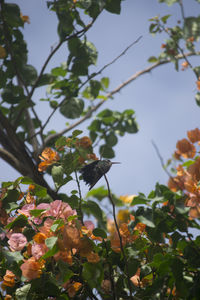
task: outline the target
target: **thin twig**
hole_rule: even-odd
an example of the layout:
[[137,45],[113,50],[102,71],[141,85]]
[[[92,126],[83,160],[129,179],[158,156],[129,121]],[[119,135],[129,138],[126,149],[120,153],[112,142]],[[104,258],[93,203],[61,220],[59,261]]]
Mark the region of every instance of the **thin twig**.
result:
[[[86,120],[90,118],[92,114],[100,108],[106,101],[107,100],[101,100],[99,103],[91,108],[84,117],[81,118],[76,122],[59,132],[54,134],[49,135],[45,140],[43,145],[40,151],[45,148],[48,143],[52,140],[59,137],[75,128]],[[110,92],[105,95],[106,99],[110,98],[115,94],[117,93],[126,86],[131,83],[139,77],[145,74],[150,72],[157,67],[172,62],[170,61],[172,60],[169,59],[165,60],[159,61],[141,71],[138,72],[134,74],[124,82],[121,84],[116,88]],[[184,56],[180,54],[176,56],[176,60],[177,58],[179,60],[189,56],[193,56],[200,55],[200,52],[188,52],[190,53],[185,53]]]
[[109,269],[109,276],[111,284],[111,289],[112,287],[111,293],[112,291],[113,300],[117,299],[116,295],[115,286],[113,275],[113,268],[109,260],[109,253],[107,245],[105,240],[103,238],[103,244],[106,250],[106,253],[107,261]]
[[79,196],[79,210],[80,220],[83,226],[84,224],[83,219],[82,204],[82,197],[80,185],[78,178],[77,172],[76,170],[74,171],[77,184],[78,188]]
[[98,75],[99,75],[108,67],[113,64],[120,58],[124,55],[125,55],[128,50],[134,45],[139,42],[139,40],[143,37],[141,36],[138,38],[128,46],[116,57],[110,62],[103,66],[99,71],[94,73],[88,77],[86,81],[82,83],[79,89],[79,90],[89,81],[93,78],[97,76]]
[[185,20],[185,16],[183,3],[182,0],[179,0],[178,2],[181,10],[181,14],[184,21]]
[[122,239],[119,228],[116,217],[115,205],[113,201],[112,197],[108,180],[105,174],[104,173],[104,177],[106,181],[108,192],[108,196],[110,201],[112,205],[113,211],[113,216],[115,225],[118,235],[120,243],[120,247],[122,254],[125,266],[126,273],[128,285],[130,293],[130,299],[134,299],[132,297],[132,287],[131,285],[129,272],[128,268],[128,264],[126,256],[124,251]]

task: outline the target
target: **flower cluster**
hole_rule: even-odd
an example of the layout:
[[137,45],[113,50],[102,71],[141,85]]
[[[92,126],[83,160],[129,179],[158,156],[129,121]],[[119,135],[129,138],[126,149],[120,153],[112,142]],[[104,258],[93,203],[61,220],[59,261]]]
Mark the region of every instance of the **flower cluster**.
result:
[[[197,128],[187,132],[188,139],[185,138],[177,142],[176,149],[174,156],[175,159],[184,163],[180,163],[176,168],[177,171],[176,176],[170,178],[168,184],[169,188],[174,191],[182,190],[185,194],[187,198],[185,204],[186,206],[190,207],[190,217],[195,218],[200,217],[200,189],[199,185],[200,175],[200,158],[198,154],[199,152],[197,148],[200,144],[200,130]],[[187,163],[182,159],[191,159]]]

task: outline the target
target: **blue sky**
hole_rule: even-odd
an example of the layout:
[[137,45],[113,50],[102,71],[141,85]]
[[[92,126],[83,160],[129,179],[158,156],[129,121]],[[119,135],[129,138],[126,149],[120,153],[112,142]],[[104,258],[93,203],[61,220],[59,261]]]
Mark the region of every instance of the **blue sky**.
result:
[[[148,74],[144,75],[125,88],[110,101],[104,105],[103,109],[108,107],[114,110],[124,110],[128,108],[135,110],[140,130],[137,134],[129,135],[119,139],[119,144],[115,147],[116,161],[121,161],[121,165],[113,166],[108,176],[113,191],[118,195],[127,194],[136,194],[140,192],[149,193],[154,187],[156,182],[166,183],[168,179],[162,168],[158,157],[152,145],[152,139],[156,143],[164,160],[170,158],[175,149],[176,142],[186,136],[186,132],[199,126],[199,117],[200,109],[196,104],[194,99],[196,91],[195,77],[191,70],[176,72],[172,64],[159,67]],[[110,90],[115,88],[133,74],[149,66],[148,58],[153,55],[158,55],[161,51],[160,46],[168,36],[160,35],[153,37],[148,33],[149,23],[148,19],[157,15],[174,14],[169,20],[176,25],[176,19],[180,18],[180,10],[177,4],[169,7],[165,4],[161,4],[154,0],[127,0],[122,2],[122,11],[120,15],[113,15],[106,12],[99,17],[94,26],[88,33],[88,39],[94,43],[99,53],[97,70],[109,62],[118,55],[130,44],[142,35],[142,39],[128,51],[126,55],[122,57],[113,65],[106,69],[103,75],[110,77]],[[29,56],[29,62],[39,70],[43,64],[52,47],[58,42],[57,31],[57,21],[55,15],[46,9],[46,1],[35,0],[8,1],[15,2],[21,7],[22,14],[30,16],[31,25],[26,24],[23,31],[28,44]],[[0,181],[13,180],[20,175],[1,160],[1,168]],[[64,45],[53,58],[47,67],[47,71],[67,60],[67,49]],[[199,10],[199,5],[193,0],[184,0],[186,18],[187,16],[196,16]],[[50,124],[48,129],[60,130],[64,128],[66,120],[57,114]],[[36,102],[45,95],[45,88],[37,90],[33,97]],[[48,111],[42,102],[38,110],[41,117],[46,119]],[[198,65],[198,58],[192,58],[190,63]],[[84,135],[87,134],[86,127],[88,123],[78,129],[84,129]],[[98,185],[105,184],[102,179]]]

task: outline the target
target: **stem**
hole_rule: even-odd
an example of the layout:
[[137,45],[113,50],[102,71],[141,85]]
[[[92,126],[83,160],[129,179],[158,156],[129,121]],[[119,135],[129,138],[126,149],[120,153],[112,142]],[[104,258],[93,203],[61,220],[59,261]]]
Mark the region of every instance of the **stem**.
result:
[[125,266],[126,274],[128,280],[127,280],[130,293],[130,299],[133,299],[132,294],[132,288],[130,278],[128,267],[127,259],[124,251],[122,239],[116,217],[115,205],[113,201],[112,197],[108,180],[105,174],[104,173],[104,178],[105,178],[108,190],[108,196],[112,205],[113,211],[113,216],[115,225],[118,235],[120,243],[120,247],[122,254]]
[[108,261],[109,273],[109,277],[111,282],[112,292],[113,298],[114,300],[117,299],[115,290],[115,286],[113,276],[113,269],[109,261],[109,257],[108,248],[106,243],[104,239],[103,240],[103,245],[105,246],[107,259]]
[[80,185],[78,178],[77,172],[76,170],[74,171],[75,175],[78,188],[79,196],[79,206],[78,211],[79,209],[80,220],[82,224],[83,225],[84,225],[83,220],[82,204],[82,196],[81,192]]

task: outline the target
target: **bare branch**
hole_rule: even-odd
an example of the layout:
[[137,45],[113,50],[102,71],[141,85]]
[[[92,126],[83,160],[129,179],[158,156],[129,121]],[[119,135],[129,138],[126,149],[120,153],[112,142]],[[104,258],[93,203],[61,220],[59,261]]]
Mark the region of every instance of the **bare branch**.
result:
[[134,45],[139,42],[139,40],[143,37],[141,36],[138,38],[127,47],[115,58],[110,62],[103,66],[98,72],[94,73],[88,77],[86,81],[82,83],[82,84],[79,89],[79,90],[89,81],[93,78],[97,76],[98,75],[99,75],[108,67],[113,64],[120,58],[124,55],[125,55],[128,50]]
[[27,171],[24,165],[20,163],[22,162],[20,161],[12,154],[5,149],[1,148],[0,149],[0,157],[10,165],[16,170],[20,173],[22,174]]
[[29,96],[30,100],[32,96],[46,68],[49,62],[53,56],[62,45],[65,42],[75,37],[80,37],[84,34],[89,30],[96,20],[96,17],[93,21],[89,23],[86,27],[79,31],[75,33],[74,33],[63,40],[60,41],[57,45],[51,52],[45,61],[41,70],[38,77],[37,78],[29,94]]
[[129,290],[130,294],[130,299],[132,299],[132,287],[131,285],[129,272],[127,259],[125,253],[122,240],[122,237],[120,233],[119,227],[118,225],[116,216],[115,205],[113,201],[111,192],[108,180],[106,175],[104,173],[104,177],[107,185],[108,193],[108,197],[111,203],[113,210],[113,216],[115,225],[118,235],[120,243],[120,247],[122,254],[125,266],[126,273],[128,285]]
[[[47,137],[44,142],[44,144],[40,150],[40,151],[52,140],[59,137],[75,128],[86,120],[91,117],[91,115],[101,107],[107,100],[101,100],[99,103],[91,108],[84,117],[81,118],[76,122],[72,124],[58,133],[52,134]],[[107,94],[105,95],[106,99],[110,98],[115,94],[141,76],[145,74],[150,72],[159,66],[172,62],[170,61],[172,60],[169,59],[165,60],[159,61],[146,68],[145,69],[134,74],[124,82]],[[185,57],[194,56],[200,55],[200,52],[190,52],[183,54],[185,55],[180,54],[175,57],[179,60],[185,58]]]

